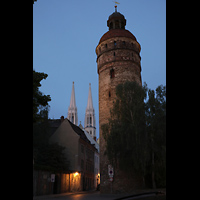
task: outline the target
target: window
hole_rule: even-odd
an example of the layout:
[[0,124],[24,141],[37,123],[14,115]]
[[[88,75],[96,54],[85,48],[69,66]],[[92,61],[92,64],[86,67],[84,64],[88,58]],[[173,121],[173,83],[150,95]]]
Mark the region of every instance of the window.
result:
[[126,44],[124,40],[123,43],[124,46]]
[[92,123],[92,118],[90,114],[90,126]]
[[113,54],[115,57],[115,52]]
[[124,29],[125,29],[125,25],[122,21],[121,23],[121,28]]
[[110,29],[113,29],[113,22],[111,22],[110,25]]
[[114,41],[114,46],[116,46],[116,41]]
[[107,44],[105,44],[105,48],[107,48]]
[[74,115],[72,113],[71,122],[74,123]]
[[119,26],[119,20],[115,20],[115,29],[121,28]]
[[111,97],[111,92],[109,90],[109,97]]
[[114,78],[115,77],[114,70],[115,69],[111,69],[110,72],[110,78]]

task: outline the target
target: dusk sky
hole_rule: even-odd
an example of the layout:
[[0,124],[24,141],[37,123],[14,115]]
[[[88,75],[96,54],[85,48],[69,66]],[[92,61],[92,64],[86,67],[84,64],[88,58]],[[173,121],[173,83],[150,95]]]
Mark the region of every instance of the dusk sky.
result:
[[[70,101],[72,86],[72,82],[74,81],[76,103],[78,114],[78,122],[84,126],[85,113],[87,102],[90,82],[92,92],[93,104],[95,111],[97,134],[97,139],[99,136],[98,84],[98,77],[95,48],[103,34],[108,31],[107,22],[109,16],[115,11],[113,0],[37,0],[33,5],[33,69],[38,72],[43,72],[48,74],[47,79],[42,81],[40,91],[51,96],[49,118],[59,119],[63,115],[66,119]],[[117,11],[124,15],[126,20],[126,28],[134,35],[141,46],[141,70],[142,83],[146,82],[149,88],[154,89],[159,85],[166,85],[166,0],[118,0]]]

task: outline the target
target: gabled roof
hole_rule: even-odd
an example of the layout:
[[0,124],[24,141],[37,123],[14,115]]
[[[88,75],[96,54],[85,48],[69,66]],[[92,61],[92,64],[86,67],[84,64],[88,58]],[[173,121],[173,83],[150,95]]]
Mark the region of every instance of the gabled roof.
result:
[[91,144],[93,144],[97,150],[99,154],[99,145],[93,138],[86,130],[83,130],[88,139],[90,140]]
[[86,136],[83,130],[82,129],[71,122],[66,118],[66,121],[67,119],[69,123],[73,130],[84,140],[88,143],[91,144],[91,143]]

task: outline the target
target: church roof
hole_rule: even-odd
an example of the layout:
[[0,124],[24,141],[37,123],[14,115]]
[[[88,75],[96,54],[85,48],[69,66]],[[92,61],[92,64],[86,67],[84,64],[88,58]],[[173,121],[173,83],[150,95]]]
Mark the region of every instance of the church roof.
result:
[[136,39],[134,35],[129,31],[125,29],[112,29],[108,31],[101,37],[101,38],[99,42],[99,44],[108,39],[115,37],[125,37],[130,38],[136,41]]

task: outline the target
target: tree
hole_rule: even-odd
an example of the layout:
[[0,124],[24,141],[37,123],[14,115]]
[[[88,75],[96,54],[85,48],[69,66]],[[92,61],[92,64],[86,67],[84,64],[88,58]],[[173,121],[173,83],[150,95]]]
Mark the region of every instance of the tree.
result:
[[52,144],[47,144],[43,146],[40,146],[38,150],[39,150],[39,152],[35,160],[35,164],[34,168],[36,169],[52,171],[53,173],[60,172],[67,172],[69,169],[69,161],[67,160],[65,155],[63,151],[64,151],[65,147],[63,147],[57,144],[58,143],[54,143]]
[[136,82],[127,82],[116,87],[116,100],[114,104],[113,108],[111,112],[111,117],[108,124],[104,124],[101,128],[102,128],[104,138],[106,141],[106,153],[109,159],[114,166],[118,166],[122,170],[129,171],[130,174],[133,171],[142,174],[144,177],[145,171],[145,165],[147,153],[147,148],[146,139],[147,137],[145,127],[145,105],[144,100],[146,97],[146,85],[143,87],[139,86]]
[[156,92],[153,90],[147,88],[146,82],[143,87],[139,86],[136,82],[127,82],[116,87],[116,99],[112,110],[111,111],[111,117],[108,124],[101,125],[104,138],[106,142],[106,153],[110,162],[116,167],[118,167],[122,170],[139,174],[143,175],[144,180],[147,175],[151,174],[152,187],[156,189],[156,185],[163,187],[165,187],[166,173],[166,87],[161,85],[156,88]]
[[166,176],[165,178],[166,170],[166,87],[161,85],[156,88],[156,94],[155,91],[150,89],[148,90],[148,94],[149,98],[146,104],[146,114],[147,122],[148,142],[149,146],[148,148],[151,153],[151,165],[152,183],[152,187],[156,189],[156,182],[157,182],[159,186],[165,186]]
[[34,165],[34,169],[47,170],[49,170],[53,172],[64,172],[68,170],[69,163],[63,152],[65,148],[57,144],[49,144],[49,139],[51,131],[50,130],[49,122],[48,117],[49,107],[48,102],[51,101],[50,95],[44,95],[39,89],[42,80],[47,78],[48,75],[44,73],[36,72],[33,69],[33,149]]
[[42,117],[41,116],[44,108],[45,110],[47,105],[48,107],[48,102],[51,101],[50,95],[44,95],[40,90],[39,92],[39,87],[41,87],[41,83],[40,85],[41,80],[46,79],[48,75],[44,73],[37,72],[36,73],[34,69],[33,72],[33,122],[36,122],[42,119]]

